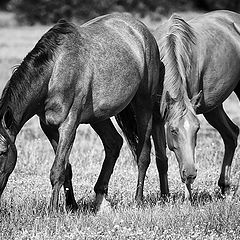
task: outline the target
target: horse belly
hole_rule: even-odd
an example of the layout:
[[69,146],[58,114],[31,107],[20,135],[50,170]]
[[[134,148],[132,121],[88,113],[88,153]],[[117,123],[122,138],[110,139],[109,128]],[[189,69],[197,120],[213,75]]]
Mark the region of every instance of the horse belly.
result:
[[115,115],[124,109],[128,105],[135,95],[138,89],[140,82],[140,77],[135,79],[131,79],[132,81],[125,79],[116,83],[115,81],[108,85],[103,86],[100,88],[93,90],[91,98],[87,99],[86,103],[83,110],[81,114],[81,122],[87,123],[92,122],[103,120],[111,117]]
[[203,84],[204,104],[204,111],[209,111],[214,108],[221,103],[226,100],[226,99],[233,91],[237,85],[240,79],[240,60],[238,55],[234,54],[228,59],[225,54],[226,61],[221,61],[221,59],[218,59],[217,64],[210,69],[205,75],[203,79]]
[[88,122],[101,120],[106,119],[115,115],[125,108],[128,105],[135,95],[142,81],[147,81],[144,71],[145,67],[144,61],[140,61],[132,52],[119,51],[116,52],[112,51],[112,55],[95,63],[95,67],[91,71],[91,79],[88,75],[86,78],[86,82],[90,82],[87,87],[85,83],[85,87],[86,91],[84,95],[88,96],[83,110],[81,114],[81,122]]
[[224,101],[236,87],[240,79],[240,37],[233,25],[234,20],[224,20],[224,18],[212,19],[212,23],[204,25],[200,21],[193,23],[196,31],[202,29],[201,35],[198,35],[199,40],[197,45],[199,60],[198,58],[200,73],[200,82],[196,81],[196,85],[200,86],[203,91],[203,97],[204,97],[200,113],[209,111]]

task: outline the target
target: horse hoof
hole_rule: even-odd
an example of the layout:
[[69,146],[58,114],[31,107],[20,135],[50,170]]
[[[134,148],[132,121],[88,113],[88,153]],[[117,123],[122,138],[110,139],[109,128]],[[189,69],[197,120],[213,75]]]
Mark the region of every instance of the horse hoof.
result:
[[170,201],[170,194],[169,193],[165,194],[161,193],[160,198],[163,203],[166,203]]
[[96,208],[97,213],[103,213],[110,212],[112,210],[110,202],[108,202],[104,197],[103,200],[101,204],[99,204],[101,205],[97,207],[99,208]]
[[219,186],[221,190],[221,194],[224,195],[230,195],[230,185],[229,184],[227,185],[219,185]]
[[142,207],[143,205],[143,198],[141,197],[142,198],[137,198],[136,196],[135,200],[136,204],[138,207]]
[[222,195],[226,195],[226,196],[230,195],[230,187],[223,187],[225,188],[221,188],[221,191]]
[[106,199],[106,198],[105,194],[97,194],[95,200],[95,211],[98,213],[105,212],[109,212],[111,210],[111,206],[109,202]]
[[76,212],[78,210],[78,206],[76,202],[75,204],[67,205],[66,207],[66,211],[69,212]]

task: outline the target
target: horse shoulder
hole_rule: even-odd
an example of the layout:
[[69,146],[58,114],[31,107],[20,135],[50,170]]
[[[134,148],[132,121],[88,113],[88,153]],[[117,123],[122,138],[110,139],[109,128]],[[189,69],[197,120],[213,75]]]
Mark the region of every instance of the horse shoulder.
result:
[[58,125],[63,122],[66,118],[69,112],[74,101],[74,96],[76,95],[77,85],[77,81],[78,77],[76,68],[78,68],[76,59],[77,59],[76,53],[62,53],[58,55],[53,68],[52,74],[48,83],[47,96],[45,100],[45,114],[46,122],[52,125]]

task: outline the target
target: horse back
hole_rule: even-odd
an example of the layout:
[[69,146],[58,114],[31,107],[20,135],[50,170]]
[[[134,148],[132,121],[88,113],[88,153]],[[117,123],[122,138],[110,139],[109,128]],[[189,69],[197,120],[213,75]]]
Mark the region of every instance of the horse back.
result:
[[79,33],[82,34],[86,34],[85,37],[89,39],[93,44],[99,43],[103,46],[109,47],[110,42],[116,46],[121,45],[121,47],[128,48],[130,54],[140,63],[144,64],[144,58],[150,58],[150,51],[156,50],[156,45],[155,40],[150,32],[145,25],[141,22],[135,19],[129,14],[126,13],[124,14],[115,13],[102,16],[92,20],[78,27]]

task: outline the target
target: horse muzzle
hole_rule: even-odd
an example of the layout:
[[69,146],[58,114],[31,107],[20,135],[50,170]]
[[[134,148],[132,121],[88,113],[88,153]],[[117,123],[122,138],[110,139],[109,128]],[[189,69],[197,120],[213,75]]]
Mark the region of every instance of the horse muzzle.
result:
[[192,184],[196,178],[197,176],[197,169],[194,167],[189,168],[191,169],[187,168],[184,168],[182,171],[181,176],[182,182],[188,184]]

